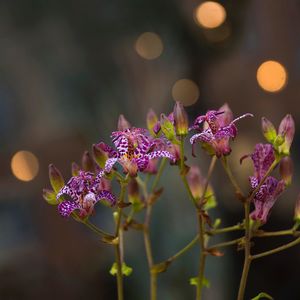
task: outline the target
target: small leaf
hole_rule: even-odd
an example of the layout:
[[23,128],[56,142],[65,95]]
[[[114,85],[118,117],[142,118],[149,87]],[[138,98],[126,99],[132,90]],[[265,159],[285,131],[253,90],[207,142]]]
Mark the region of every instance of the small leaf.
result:
[[217,229],[221,224],[221,219],[219,218],[217,218],[214,223],[213,226],[214,229]]
[[268,294],[263,292],[261,293],[260,293],[255,297],[250,300],[255,300],[264,299],[264,298],[266,299],[273,300],[274,298]]
[[[199,278],[197,277],[191,277],[189,281],[190,285],[193,285],[198,286],[199,282]],[[203,277],[202,281],[202,285],[207,288],[210,288],[210,282],[207,278]]]
[[[122,274],[126,276],[128,276],[132,273],[133,269],[132,268],[128,266],[123,262],[122,267]],[[112,266],[109,272],[112,276],[115,276],[116,275],[118,271],[118,267],[116,261]]]
[[216,248],[210,248],[212,249],[207,249],[206,252],[211,255],[213,256],[220,257],[221,257],[225,254],[223,253]]

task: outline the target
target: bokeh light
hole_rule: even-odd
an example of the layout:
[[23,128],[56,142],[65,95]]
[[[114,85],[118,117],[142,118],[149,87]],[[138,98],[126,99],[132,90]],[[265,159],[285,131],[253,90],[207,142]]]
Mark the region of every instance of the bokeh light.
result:
[[193,81],[189,79],[181,79],[177,81],[176,81],[172,88],[172,96],[175,101],[179,101],[185,106],[189,106],[193,104],[198,100],[199,96],[199,89],[197,84]]
[[219,3],[212,1],[206,1],[198,6],[195,11],[195,18],[197,23],[202,26],[210,29],[218,27],[222,24],[223,24],[226,18],[226,11],[224,7]]
[[163,50],[163,43],[160,37],[160,36],[155,33],[151,32],[145,32],[139,36],[135,44],[135,49],[138,54],[143,58],[149,60],[155,59],[159,57],[162,54]]
[[266,61],[260,65],[257,71],[257,80],[260,87],[266,91],[271,92],[277,92],[283,89],[285,86],[287,82],[287,72],[284,66],[278,62],[277,61],[269,60],[270,61]]
[[16,178],[22,181],[29,181],[33,180],[36,176],[38,172],[39,168],[39,164],[38,160],[34,154],[28,151],[20,151],[16,153],[15,153],[11,161],[11,166],[12,172]]

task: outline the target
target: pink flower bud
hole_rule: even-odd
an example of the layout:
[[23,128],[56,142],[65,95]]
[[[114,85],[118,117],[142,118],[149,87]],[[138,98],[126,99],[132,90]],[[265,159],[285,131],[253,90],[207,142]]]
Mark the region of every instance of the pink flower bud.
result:
[[93,160],[91,156],[88,151],[85,151],[82,157],[82,167],[84,171],[94,172],[95,168],[95,165]]
[[156,133],[157,130],[154,130],[155,127],[158,122],[158,118],[156,114],[153,109],[150,109],[147,114],[147,119],[146,117],[147,122],[147,126],[149,131],[152,135],[156,135],[157,131]]
[[284,154],[285,155],[289,155],[290,151],[290,148],[294,137],[295,131],[295,124],[293,118],[290,114],[287,114],[283,119],[280,124],[278,131],[278,135],[284,137],[284,141],[283,143],[279,148],[280,153]]
[[61,188],[65,185],[64,180],[59,170],[52,164],[50,164],[49,167],[49,177],[51,185],[53,189],[57,194]]
[[130,124],[124,116],[122,113],[119,117],[118,122],[118,130],[120,131],[124,131],[132,126]]
[[176,101],[173,112],[174,116],[174,123],[177,136],[178,135],[187,135],[188,131],[188,117],[186,112],[181,102],[177,101]]
[[293,163],[291,158],[287,156],[288,157],[284,157],[280,162],[280,174],[285,184],[286,185],[290,185],[292,181],[293,169]]
[[202,195],[203,191],[204,179],[201,174],[200,169],[196,166],[191,166],[189,171],[187,175],[187,179],[189,186],[194,198],[198,200],[199,200]]
[[73,162],[71,166],[71,172],[73,177],[78,176],[80,169],[79,165],[77,163]]

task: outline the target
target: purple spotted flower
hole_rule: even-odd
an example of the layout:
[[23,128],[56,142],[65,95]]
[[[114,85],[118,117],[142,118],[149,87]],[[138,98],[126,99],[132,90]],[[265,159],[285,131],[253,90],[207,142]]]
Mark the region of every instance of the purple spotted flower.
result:
[[116,149],[113,148],[103,143],[97,144],[101,149],[109,155],[103,171],[99,173],[98,177],[102,177],[104,172],[109,173],[114,165],[118,162],[123,168],[125,173],[128,173],[132,176],[136,176],[138,171],[144,171],[148,167],[149,163],[152,159],[164,157],[168,158],[173,161],[174,157],[169,151],[163,150],[161,145],[162,141],[161,139],[155,139],[151,137],[146,129],[132,127],[123,131],[113,132],[111,137]]
[[[250,216],[253,220],[257,220],[264,224],[266,222],[271,209],[279,196],[285,189],[285,184],[283,180],[278,180],[272,176],[268,176],[258,191],[254,196],[253,201],[255,209]],[[250,184],[253,190],[257,188],[263,178],[275,160],[275,154],[273,146],[270,144],[257,144],[254,153],[250,155],[254,165],[254,176],[249,176]]]
[[[237,128],[235,123],[241,119],[248,116],[253,116],[252,114],[248,113],[241,116],[233,120],[233,116],[232,112],[227,104],[224,104],[218,111],[212,110],[208,111],[205,115],[202,115],[196,118],[194,125],[190,129],[194,129],[201,132],[195,134],[191,137],[190,141],[193,146],[197,141],[201,142],[204,148],[211,154],[213,154],[219,157],[230,154],[231,150],[229,143],[231,137],[233,140],[237,134]],[[194,146],[193,148],[193,156],[194,154]]]
[[60,214],[64,217],[69,217],[73,211],[78,210],[79,212],[79,216],[83,218],[92,214],[94,210],[94,206],[98,201],[103,200],[107,201],[112,206],[116,204],[116,200],[115,196],[108,191],[103,189],[104,185],[108,189],[107,183],[102,181],[102,179],[95,178],[92,172],[79,171],[78,175],[71,178],[67,184],[59,191],[57,195],[57,200],[64,195],[68,196],[71,199],[67,200],[63,200],[58,206],[58,210]]

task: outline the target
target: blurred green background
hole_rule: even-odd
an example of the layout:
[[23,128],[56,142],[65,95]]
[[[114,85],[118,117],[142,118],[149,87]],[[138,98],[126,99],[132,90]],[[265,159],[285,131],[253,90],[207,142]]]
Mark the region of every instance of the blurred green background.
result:
[[[180,100],[185,104],[191,120],[208,109],[217,109],[227,101],[236,116],[250,111],[256,118],[241,121],[238,125],[240,134],[234,143],[230,160],[244,190],[248,191],[248,177],[252,171],[250,162],[239,166],[239,158],[253,150],[255,144],[264,140],[260,130],[260,118],[265,115],[277,125],[286,113],[292,113],[299,129],[300,111],[299,102],[300,88],[300,2],[296,0],[219,1],[220,5],[197,1],[162,0],[142,1],[130,0],[76,1],[0,0],[0,140],[0,191],[0,299],[116,299],[115,279],[108,272],[113,261],[113,250],[77,222],[61,218],[54,207],[49,207],[42,198],[41,190],[48,185],[48,164],[53,161],[67,179],[70,175],[70,162],[80,160],[82,152],[98,141],[109,142],[109,134],[115,130],[119,114],[123,113],[134,126],[145,126],[146,113],[151,106],[157,113],[172,111],[174,100]],[[152,228],[155,261],[160,261],[172,255],[192,239],[196,232],[196,217],[175,171],[168,167],[161,184],[165,186],[164,197],[155,205]],[[299,274],[300,246],[285,252],[255,262],[250,271],[246,300],[262,291],[270,293],[276,299],[288,299],[300,299]],[[244,254],[233,249],[226,249],[224,258],[209,258],[206,275],[211,282],[211,288],[205,290],[205,299],[220,300],[236,298]],[[189,285],[189,278],[196,275],[198,263],[196,246],[159,277],[158,298],[167,300],[194,299],[194,287]],[[135,271],[125,282],[126,299],[148,299],[148,276],[142,237],[136,232],[126,232],[126,261]],[[297,184],[299,177],[299,135],[296,136],[292,149],[295,166],[294,184],[277,202],[266,228],[273,230],[292,227],[294,204],[300,189]],[[242,207],[233,196],[232,189],[219,164],[213,182],[219,204],[213,213],[213,217],[221,217],[223,226],[233,225],[242,218]],[[94,222],[109,230],[113,223],[110,211],[98,205]],[[210,158],[197,147],[197,158],[188,160],[189,164],[198,163],[204,175]],[[270,248],[287,240],[256,240],[256,251]],[[19,155],[12,165],[12,157],[22,149],[31,152],[34,156]],[[227,235],[222,238],[230,239],[235,236]]]

